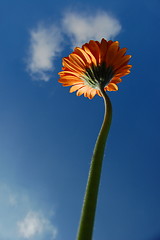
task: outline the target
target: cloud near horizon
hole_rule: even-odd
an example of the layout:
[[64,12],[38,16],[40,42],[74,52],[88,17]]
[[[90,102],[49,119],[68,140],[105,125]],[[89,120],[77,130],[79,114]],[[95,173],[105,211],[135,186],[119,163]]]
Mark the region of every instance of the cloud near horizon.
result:
[[57,229],[53,226],[49,220],[44,217],[41,213],[34,211],[29,211],[26,215],[22,220],[17,222],[18,232],[22,238],[29,239],[33,237],[38,235],[39,236],[46,234],[50,234],[51,238],[51,239],[55,239],[55,238],[57,235]]
[[59,25],[59,26],[53,24],[49,26],[39,24],[37,28],[30,30],[30,41],[29,52],[27,62],[27,68],[32,78],[45,81],[49,80],[51,76],[51,72],[53,72],[54,66],[53,62],[63,49],[61,46],[66,44],[64,40],[66,34],[70,42],[70,47],[80,46],[84,43],[92,39],[95,40],[100,40],[101,38],[112,39],[121,31],[121,25],[119,21],[114,17],[104,11],[98,11],[94,14],[71,12],[67,11],[63,16]]
[[[0,210],[1,214],[0,223],[0,239],[15,240],[20,240],[24,239],[28,240],[33,239],[39,240],[46,239],[55,240],[57,236],[57,227],[51,222],[53,214],[53,209],[49,210],[49,212],[42,208],[37,201],[27,194],[22,191],[18,190],[12,189],[6,184],[0,183]],[[37,206],[35,209],[35,205]]]

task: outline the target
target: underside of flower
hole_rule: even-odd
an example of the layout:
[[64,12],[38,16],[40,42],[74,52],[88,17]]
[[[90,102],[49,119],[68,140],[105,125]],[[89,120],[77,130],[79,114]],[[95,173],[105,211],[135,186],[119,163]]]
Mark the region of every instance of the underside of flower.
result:
[[110,81],[114,75],[114,72],[112,66],[106,67],[106,64],[104,63],[100,64],[102,65],[96,66],[94,65],[89,68],[86,68],[86,71],[84,76],[82,76],[82,79],[87,82],[85,83],[92,87],[96,89],[99,89],[100,85],[103,87],[105,87]]
[[131,55],[125,55],[127,49],[125,48],[120,49],[118,40],[114,42],[112,41],[107,41],[104,39],[102,39],[101,42],[91,40],[90,42],[83,45],[82,48],[75,48],[73,53],[72,53],[67,57],[63,58],[63,63],[62,61],[63,66],[62,71],[59,73],[60,77],[59,82],[64,86],[72,86],[69,91],[72,92],[77,91],[77,96],[83,95],[91,99],[97,94],[101,96],[100,88],[104,88],[105,91],[117,91],[118,89],[117,84],[121,82],[121,77],[122,77],[130,73],[130,69],[132,66],[128,64]]

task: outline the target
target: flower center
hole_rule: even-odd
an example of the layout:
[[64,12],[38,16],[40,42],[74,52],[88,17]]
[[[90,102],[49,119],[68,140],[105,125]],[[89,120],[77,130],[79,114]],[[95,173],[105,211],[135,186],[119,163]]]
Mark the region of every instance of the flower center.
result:
[[114,75],[113,67],[112,66],[106,67],[106,63],[105,62],[98,66],[92,65],[91,67],[87,68],[86,69],[85,75],[82,76],[82,79],[89,85],[93,88],[98,88],[99,90],[99,86],[102,86],[103,88],[110,82]]

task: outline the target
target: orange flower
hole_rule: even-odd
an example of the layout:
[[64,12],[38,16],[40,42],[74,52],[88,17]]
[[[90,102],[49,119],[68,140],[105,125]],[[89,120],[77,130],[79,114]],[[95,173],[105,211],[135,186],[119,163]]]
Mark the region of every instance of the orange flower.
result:
[[132,55],[125,55],[127,49],[125,48],[120,49],[118,41],[107,41],[103,38],[100,42],[91,40],[90,42],[83,45],[82,48],[76,47],[73,52],[67,57],[63,58],[63,67],[61,72],[59,72],[60,77],[59,82],[64,86],[72,86],[69,91],[72,92],[77,91],[77,96],[83,95],[91,99],[97,94],[101,96],[100,88],[103,87],[105,91],[117,91],[118,89],[117,84],[121,82],[121,77],[122,77],[130,73],[130,69],[132,66],[127,64]]

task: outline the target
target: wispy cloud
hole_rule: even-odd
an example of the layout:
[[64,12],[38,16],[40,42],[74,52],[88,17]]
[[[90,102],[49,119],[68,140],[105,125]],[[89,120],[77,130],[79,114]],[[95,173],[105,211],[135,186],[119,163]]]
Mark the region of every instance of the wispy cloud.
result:
[[[121,31],[121,25],[118,19],[104,11],[98,11],[94,14],[83,11],[83,13],[74,11],[66,11],[58,25],[52,24],[51,25],[39,24],[37,28],[30,30],[30,42],[28,58],[27,63],[27,67],[33,79],[36,79],[46,81],[50,80],[51,73],[53,73],[54,67],[53,63],[56,58],[61,52],[65,45],[71,45],[71,47],[80,46],[91,39],[96,40],[100,40],[101,38],[112,39]],[[67,44],[65,43],[66,35],[68,40]]]
[[51,239],[55,239],[55,238],[57,234],[57,229],[53,226],[49,220],[44,217],[41,213],[33,211],[29,211],[23,219],[17,223],[18,229],[18,231],[21,237],[28,239],[38,235],[41,236],[48,234],[51,236]]
[[49,212],[43,209],[35,199],[22,191],[20,189],[16,190],[12,190],[8,185],[0,183],[0,211],[1,215],[0,220],[0,239],[15,240],[20,240],[25,239],[29,240],[33,238],[37,240],[47,239],[54,240],[57,235],[57,229],[55,225],[51,221],[51,217],[53,220],[53,215],[50,214],[53,212],[53,209],[49,210]]
[[63,27],[66,33],[71,39],[73,47],[74,46],[78,45],[79,46],[88,41],[91,39],[95,40],[99,40],[104,37],[104,38],[111,39],[113,38],[119,33],[121,29],[121,25],[119,21],[117,19],[106,12],[102,11],[98,11],[95,15],[92,14],[75,12],[68,12],[64,15],[63,22]]
[[27,68],[29,71],[32,77],[36,79],[47,81],[50,79],[50,74],[49,76],[50,71],[54,69],[53,61],[54,59],[58,54],[61,50],[61,42],[62,38],[61,33],[58,28],[54,25],[46,26],[43,24],[39,24],[37,28],[31,30],[30,33],[30,43],[29,52],[27,60]]

